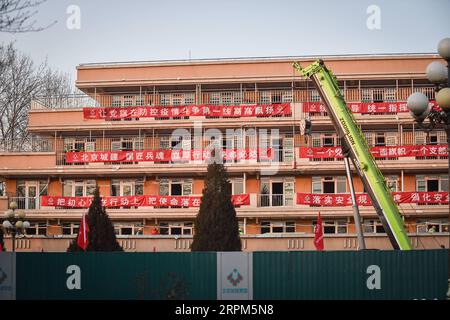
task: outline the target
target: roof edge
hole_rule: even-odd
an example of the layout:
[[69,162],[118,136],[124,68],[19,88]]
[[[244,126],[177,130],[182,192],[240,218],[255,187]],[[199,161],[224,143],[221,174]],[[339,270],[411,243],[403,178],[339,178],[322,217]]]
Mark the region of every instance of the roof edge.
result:
[[81,63],[75,68],[80,69],[102,68],[111,67],[117,68],[128,67],[155,66],[162,65],[166,66],[177,65],[217,64],[240,63],[276,62],[299,60],[312,60],[316,59],[333,60],[368,59],[383,59],[388,58],[395,59],[399,59],[407,57],[412,58],[441,58],[437,53],[385,53],[383,54],[360,54],[338,55],[315,55],[293,56],[256,57],[219,58],[189,59],[160,60],[138,61],[111,62],[89,63]]

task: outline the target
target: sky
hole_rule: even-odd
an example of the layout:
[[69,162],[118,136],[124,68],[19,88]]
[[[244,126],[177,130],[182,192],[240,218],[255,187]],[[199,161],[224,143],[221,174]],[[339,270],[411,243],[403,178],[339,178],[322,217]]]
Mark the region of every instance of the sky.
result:
[[21,33],[0,33],[0,43],[14,42],[16,47],[33,58],[38,63],[46,60],[51,67],[71,74],[73,80],[76,76],[75,67],[81,63],[181,59],[322,55],[397,53],[427,53],[436,52],[437,44],[442,38],[450,37],[450,0],[318,0],[310,1],[276,0],[271,1],[261,0],[159,0],[48,0],[37,8],[36,20],[38,26],[46,26],[55,22],[51,27],[39,32]]

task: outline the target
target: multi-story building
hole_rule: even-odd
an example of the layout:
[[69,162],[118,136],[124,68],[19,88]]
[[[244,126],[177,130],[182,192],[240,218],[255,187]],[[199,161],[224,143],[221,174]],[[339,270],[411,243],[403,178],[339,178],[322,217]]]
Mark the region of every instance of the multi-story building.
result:
[[[188,251],[192,238],[194,219],[198,211],[198,198],[202,193],[207,165],[202,152],[213,146],[227,149],[225,164],[229,174],[241,231],[243,250],[313,250],[314,226],[319,210],[324,223],[325,249],[336,250],[357,249],[357,240],[344,165],[339,155],[339,140],[328,116],[320,104],[320,97],[310,81],[301,78],[291,65],[295,59],[305,66],[314,61],[314,57],[292,57],[81,64],[77,68],[77,86],[85,95],[61,97],[40,97],[31,103],[28,128],[33,137],[25,146],[0,153],[0,177],[2,181],[1,210],[6,210],[10,201],[16,201],[32,223],[26,235],[17,241],[17,251],[65,251],[70,241],[77,233],[79,222],[96,185],[100,189],[120,242],[126,251]],[[377,158],[378,163],[397,201],[415,249],[449,247],[447,149],[444,131],[437,130],[428,134],[418,128],[405,108],[405,100],[413,91],[422,91],[433,101],[435,88],[426,81],[424,71],[429,63],[439,59],[438,55],[423,54],[322,56],[337,77],[343,93]],[[358,195],[367,248],[390,249],[391,245],[374,210],[363,195]],[[354,180],[356,192],[364,193],[364,187],[355,174]],[[304,118],[312,121],[311,135],[304,129]]]

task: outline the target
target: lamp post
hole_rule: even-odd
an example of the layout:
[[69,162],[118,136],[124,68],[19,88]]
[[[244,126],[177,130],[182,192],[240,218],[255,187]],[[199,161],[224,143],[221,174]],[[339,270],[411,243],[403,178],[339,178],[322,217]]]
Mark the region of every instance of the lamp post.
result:
[[[437,61],[430,63],[426,70],[427,77],[429,81],[435,84],[436,100],[438,107],[431,108],[428,102],[428,98],[423,93],[415,92],[408,97],[407,106],[411,114],[415,119],[419,127],[428,132],[434,129],[437,124],[443,124],[447,136],[449,168],[448,177],[450,182],[450,38],[445,38],[438,43],[438,53],[447,63],[447,67]],[[450,250],[449,252],[449,276],[448,274],[449,287],[446,298],[450,299]],[[449,203],[449,223],[446,230],[450,233],[450,201]],[[450,249],[450,236],[449,238],[449,251]],[[449,196],[450,194],[450,183],[449,184]]]
[[15,241],[16,235],[24,233],[25,230],[30,227],[30,223],[28,221],[24,221],[26,215],[24,211],[20,210],[16,210],[17,208],[17,203],[13,201],[10,204],[10,209],[5,212],[4,220],[2,224],[6,234],[11,234],[12,240],[12,252],[15,252]]

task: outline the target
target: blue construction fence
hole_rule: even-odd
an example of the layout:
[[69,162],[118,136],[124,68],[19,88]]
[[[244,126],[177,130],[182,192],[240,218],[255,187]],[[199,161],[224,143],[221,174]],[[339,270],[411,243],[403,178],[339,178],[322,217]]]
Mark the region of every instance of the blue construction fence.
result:
[[15,299],[178,299],[196,300],[201,299],[363,299],[445,299],[448,286],[449,250],[435,250],[401,251],[377,251],[276,252],[228,253],[203,252],[192,253],[32,253],[0,254],[0,294],[7,298],[8,289],[15,289]]

